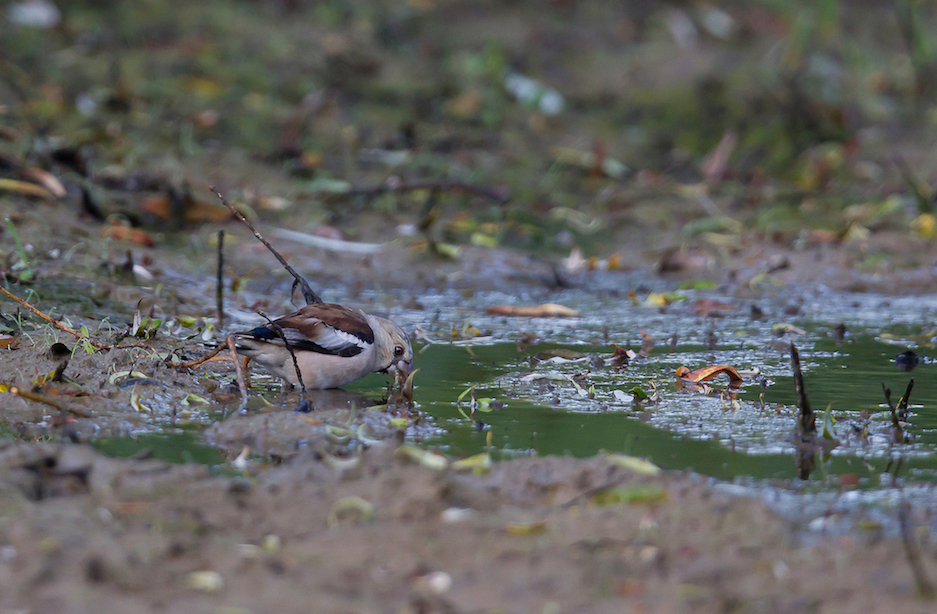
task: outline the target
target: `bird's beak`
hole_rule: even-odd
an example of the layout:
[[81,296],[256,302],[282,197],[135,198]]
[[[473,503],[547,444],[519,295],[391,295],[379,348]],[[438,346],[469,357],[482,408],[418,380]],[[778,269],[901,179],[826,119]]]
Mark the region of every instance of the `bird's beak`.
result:
[[387,370],[390,373],[395,375],[399,373],[404,379],[413,371],[412,363],[404,360],[400,360],[390,365]]

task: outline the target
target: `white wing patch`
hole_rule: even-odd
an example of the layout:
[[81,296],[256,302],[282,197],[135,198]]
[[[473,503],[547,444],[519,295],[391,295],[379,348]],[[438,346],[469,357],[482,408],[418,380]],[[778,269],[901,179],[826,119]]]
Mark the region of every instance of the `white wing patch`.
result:
[[350,347],[359,347],[362,351],[368,349],[371,345],[355,335],[333,327],[322,322],[320,326],[316,327],[316,332],[315,337],[311,341],[330,351],[337,352]]

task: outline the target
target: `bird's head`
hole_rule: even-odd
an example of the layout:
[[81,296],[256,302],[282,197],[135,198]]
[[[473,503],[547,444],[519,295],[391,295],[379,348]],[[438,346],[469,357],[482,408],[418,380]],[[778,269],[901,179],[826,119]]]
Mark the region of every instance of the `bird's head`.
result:
[[378,325],[375,331],[381,357],[382,370],[393,373],[400,372],[406,377],[412,370],[413,353],[410,341],[408,336],[399,325],[387,319],[374,317]]

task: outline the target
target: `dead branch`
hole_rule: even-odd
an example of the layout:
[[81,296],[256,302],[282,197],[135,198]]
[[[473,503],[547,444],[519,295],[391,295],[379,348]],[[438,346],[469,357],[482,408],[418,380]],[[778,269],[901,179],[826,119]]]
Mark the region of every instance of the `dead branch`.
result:
[[21,305],[37,316],[51,324],[62,331],[81,339],[86,340],[94,347],[103,350],[109,350],[115,347],[94,340],[52,318],[33,306],[29,303],[13,294],[4,288],[0,287],[1,292]]
[[307,304],[323,303],[323,300],[312,289],[306,280],[291,267],[278,251],[273,248],[272,246],[237,209],[230,204],[220,192],[213,186],[209,186],[210,188],[221,201],[235,216],[239,220],[249,228],[254,235],[276,258],[280,263],[294,279],[293,291],[298,284],[302,291],[305,300]]
[[904,394],[899,400],[896,408],[899,420],[903,421],[907,421],[908,417],[909,397],[914,385],[914,379],[911,378]]
[[14,386],[9,386],[8,392],[25,399],[45,404],[55,408],[64,413],[69,413],[79,417],[89,418],[93,415],[83,409],[72,407],[44,395],[39,394],[24,390]]
[[901,443],[904,439],[904,433],[898,415],[897,409],[891,398],[891,391],[883,381],[882,386],[885,399],[890,409],[893,428],[893,439],[895,443]]
[[224,239],[225,234],[223,229],[218,231],[217,262],[216,289],[216,306],[219,329],[223,327],[224,315],[224,311],[223,307],[224,301],[223,278],[223,269],[224,259],[223,255]]
[[816,417],[810,406],[806,393],[801,368],[798,350],[792,342],[791,347],[791,360],[796,393],[797,393],[799,410],[798,423],[798,432],[802,435],[811,434],[816,432]]

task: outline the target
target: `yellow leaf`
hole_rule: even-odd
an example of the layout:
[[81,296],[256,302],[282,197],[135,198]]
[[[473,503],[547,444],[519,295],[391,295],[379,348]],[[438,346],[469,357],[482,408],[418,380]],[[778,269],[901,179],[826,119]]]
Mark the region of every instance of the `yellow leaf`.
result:
[[934,239],[937,235],[937,220],[933,214],[925,213],[920,215],[911,222],[911,229],[914,234],[925,239]]

